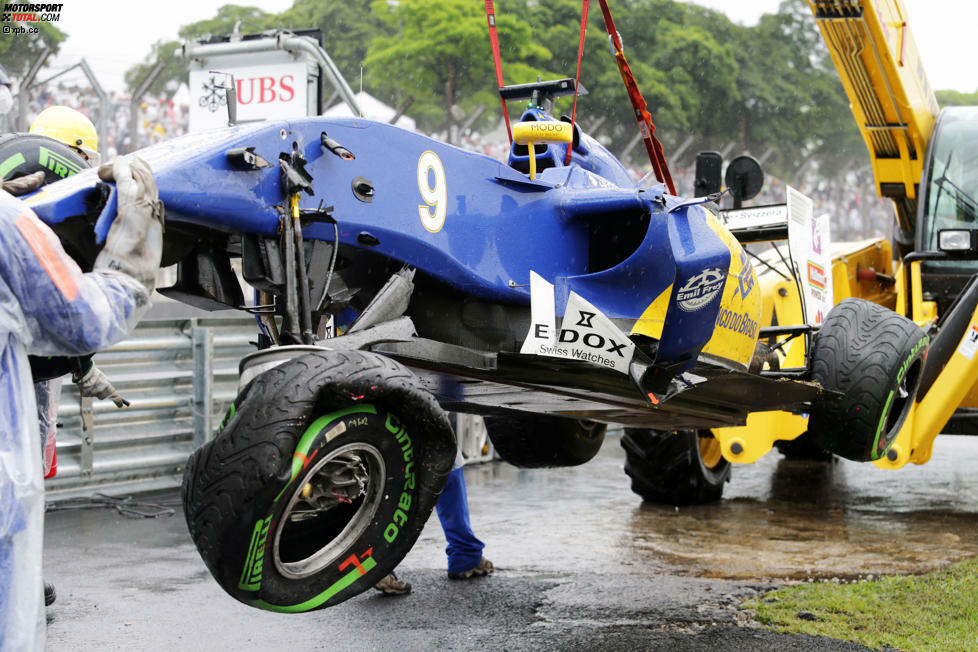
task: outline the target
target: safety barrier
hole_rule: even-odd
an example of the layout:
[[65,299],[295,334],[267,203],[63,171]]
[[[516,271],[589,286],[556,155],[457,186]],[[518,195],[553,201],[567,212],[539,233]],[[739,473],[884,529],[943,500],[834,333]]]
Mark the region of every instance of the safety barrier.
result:
[[[66,378],[62,387],[57,440],[58,473],[46,482],[48,497],[61,498],[100,493],[125,494],[179,486],[187,456],[211,437],[237,393],[238,361],[253,350],[258,329],[252,316],[228,312],[206,317],[149,318],[141,322],[130,338],[95,356],[95,364],[107,375],[120,394],[132,404],[118,409],[112,401],[80,397],[74,384]],[[459,414],[456,425],[466,463],[491,461],[495,456],[480,417]]]
[[143,320],[130,338],[95,356],[95,363],[106,373],[120,394],[132,404],[120,410],[110,401],[80,397],[74,384],[65,379],[62,390],[57,441],[58,474],[46,483],[47,492],[57,496],[90,495],[94,492],[127,493],[177,486],[182,478],[183,467],[191,451],[211,436],[236,394],[239,359],[256,348],[248,342],[256,339],[257,329],[253,318],[246,315],[214,313],[215,317],[198,317]]

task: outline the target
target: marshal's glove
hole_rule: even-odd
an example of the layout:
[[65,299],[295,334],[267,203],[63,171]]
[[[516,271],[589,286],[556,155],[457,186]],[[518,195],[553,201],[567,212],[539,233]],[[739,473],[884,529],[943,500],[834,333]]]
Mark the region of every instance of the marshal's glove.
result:
[[20,196],[34,191],[41,187],[44,183],[45,175],[44,171],[35,171],[37,172],[14,179],[2,181],[2,189],[10,194],[14,196]]
[[88,371],[79,377],[77,374],[73,374],[72,379],[77,386],[81,396],[112,400],[119,409],[130,405],[129,401],[123,398],[117,391],[102,371],[92,364]]
[[130,276],[141,282],[150,295],[154,289],[156,273],[161,263],[164,205],[159,201],[156,183],[148,164],[138,157],[120,157],[98,168],[98,177],[104,181],[115,181],[118,195],[117,215],[108,232],[104,246],[95,261],[93,268],[97,270],[114,270]]

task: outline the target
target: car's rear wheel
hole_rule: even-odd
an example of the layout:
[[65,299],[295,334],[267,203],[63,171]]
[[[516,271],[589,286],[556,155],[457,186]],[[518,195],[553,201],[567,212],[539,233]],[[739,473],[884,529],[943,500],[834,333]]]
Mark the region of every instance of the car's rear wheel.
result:
[[625,472],[631,479],[632,490],[646,501],[660,504],[677,505],[703,504],[719,500],[722,496],[723,486],[730,478],[731,464],[722,457],[720,444],[707,429],[700,431],[689,429],[672,432],[644,429],[626,429],[620,442],[626,453]]
[[485,417],[485,425],[496,453],[504,460],[516,466],[525,468],[562,467],[581,465],[592,459],[599,451],[604,441],[607,425],[591,421],[534,414],[515,415],[495,415]]

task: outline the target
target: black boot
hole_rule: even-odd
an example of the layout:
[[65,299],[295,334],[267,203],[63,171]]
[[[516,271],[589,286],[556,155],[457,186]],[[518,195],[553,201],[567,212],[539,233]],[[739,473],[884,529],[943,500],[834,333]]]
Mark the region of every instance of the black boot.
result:
[[44,596],[45,606],[51,606],[55,602],[56,598],[56,593],[55,588],[51,583],[44,582]]

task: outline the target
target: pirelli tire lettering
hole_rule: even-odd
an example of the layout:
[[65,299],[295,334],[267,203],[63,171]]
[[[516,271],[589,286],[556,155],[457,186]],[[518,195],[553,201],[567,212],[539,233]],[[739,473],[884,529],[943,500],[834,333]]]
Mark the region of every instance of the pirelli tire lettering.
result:
[[88,164],[81,154],[62,143],[51,138],[34,134],[8,134],[0,137],[0,178],[9,179],[16,178],[39,171],[45,172],[45,185],[64,179],[86,169]]

